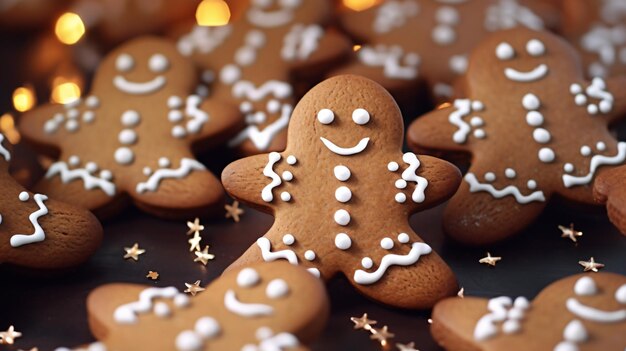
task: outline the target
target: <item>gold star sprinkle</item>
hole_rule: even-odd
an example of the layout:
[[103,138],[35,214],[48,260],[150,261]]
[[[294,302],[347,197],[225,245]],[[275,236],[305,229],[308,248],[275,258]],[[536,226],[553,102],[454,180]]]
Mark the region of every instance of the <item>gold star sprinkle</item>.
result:
[[239,208],[239,203],[238,201],[234,201],[232,205],[225,204],[225,209],[226,211],[225,218],[232,218],[237,224],[240,220],[240,215],[244,214],[244,210]]
[[496,266],[496,263],[502,259],[501,257],[497,257],[493,256],[488,252],[487,251],[487,256],[480,259],[479,262],[480,263],[487,264],[491,266]]
[[145,250],[139,248],[138,243],[136,243],[131,247],[125,247],[124,249],[126,252],[125,256],[124,254],[124,259],[132,258],[133,260],[138,261],[138,256],[146,252],[145,251]]
[[1,332],[0,333],[0,344],[7,344],[11,345],[14,344],[15,339],[16,339],[22,336],[22,333],[15,331],[15,329],[13,325],[11,325],[8,329],[7,331]]
[[397,347],[399,351],[420,351],[415,348],[415,343],[413,342],[409,342],[411,343],[405,344],[396,343],[396,347]]
[[208,254],[209,245],[206,245],[203,251],[196,251],[195,254],[197,256],[194,260],[194,262],[200,262],[204,265],[206,266],[209,260],[212,260],[216,257],[212,254]]
[[603,265],[605,264],[595,262],[594,257],[591,257],[589,261],[579,261],[578,264],[584,267],[584,272],[591,271],[598,273],[597,272],[606,265]]
[[159,276],[159,273],[155,271],[149,271],[146,277],[153,280],[157,280]]
[[574,230],[574,225],[572,222],[569,227],[567,227],[560,225],[558,227],[562,232],[561,237],[564,238],[568,238],[574,242],[576,243],[577,241],[577,237],[579,237],[583,236],[583,232]]
[[199,235],[199,233],[205,229],[203,225],[200,224],[199,219],[200,218],[195,218],[194,222],[187,221],[187,225],[189,229],[187,232],[187,235],[192,235],[190,234]]
[[387,340],[392,338],[396,335],[388,331],[388,327],[384,325],[384,327],[379,329],[375,328],[372,331],[372,335],[369,336],[373,340],[379,340],[382,346],[386,346],[387,344]]
[[378,322],[374,320],[369,320],[368,317],[367,313],[364,313],[362,317],[359,318],[355,317],[350,317],[351,321],[356,325],[354,325],[354,329],[360,329],[371,330],[372,328],[371,326],[376,324]]
[[189,293],[193,296],[196,296],[196,294],[205,290],[204,288],[200,287],[201,280],[197,280],[195,283],[191,284],[189,283],[185,283],[185,285],[187,288],[188,289],[184,290],[185,293]]
[[461,298],[464,298],[464,289],[462,286],[461,289],[458,291],[457,296]]
[[200,250],[200,243],[202,239],[198,232],[196,232],[192,238],[188,240],[189,245],[190,243],[190,247],[189,251],[191,252]]

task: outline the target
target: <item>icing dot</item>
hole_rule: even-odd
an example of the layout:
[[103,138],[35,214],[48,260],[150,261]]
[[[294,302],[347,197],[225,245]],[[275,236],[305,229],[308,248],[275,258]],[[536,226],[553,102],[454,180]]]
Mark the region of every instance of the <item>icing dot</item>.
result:
[[603,142],[598,142],[596,145],[596,149],[599,151],[605,151],[606,149],[606,144]]
[[542,114],[540,112],[536,111],[529,111],[526,116],[526,122],[531,126],[537,127],[542,125],[544,123],[544,119]]
[[598,106],[594,104],[591,104],[587,106],[587,109],[588,113],[594,115],[598,113]]
[[529,93],[524,96],[522,102],[523,107],[528,110],[537,110],[540,106],[540,101],[536,95]]
[[503,325],[502,327],[505,334],[512,334],[518,332],[521,328],[520,323],[516,320],[514,320],[510,319],[512,320],[507,320]]
[[364,125],[368,123],[370,119],[370,115],[369,112],[364,109],[360,108],[358,108],[354,110],[352,114],[352,118],[355,123],[359,125]]
[[150,176],[152,173],[152,169],[149,167],[144,167],[142,171],[145,176]]
[[20,201],[24,202],[29,200],[30,196],[28,192],[24,191],[20,193],[18,197]]
[[268,327],[261,327],[260,329],[259,327],[255,333],[255,337],[259,340],[270,338],[273,334],[272,330]]
[[122,144],[127,145],[131,145],[136,143],[137,139],[137,135],[134,130],[128,129],[124,129],[119,133],[118,138],[119,142]]
[[515,170],[511,169],[512,168],[507,168],[505,171],[505,176],[510,179],[512,179],[516,177],[516,173]]
[[435,42],[439,44],[448,44],[452,43],[456,39],[456,35],[453,29],[446,25],[439,25],[433,29],[432,33],[432,37]]
[[102,170],[99,175],[100,177],[101,178],[105,180],[112,180],[113,176],[111,171],[107,170]]
[[361,264],[363,268],[368,269],[372,268],[373,264],[373,263],[372,259],[368,257],[364,257],[361,261]]
[[307,250],[304,254],[304,258],[309,261],[313,261],[316,257],[316,256],[315,252],[311,250]]
[[64,121],[64,116],[60,113],[58,113],[53,116],[53,120],[58,123],[60,123]]
[[282,179],[286,181],[289,181],[293,180],[293,174],[289,171],[284,171],[282,174]]
[[574,291],[576,295],[581,296],[590,296],[595,295],[598,291],[597,287],[594,280],[589,277],[583,277],[578,279],[574,286]]
[[343,233],[340,233],[336,235],[335,240],[335,246],[340,249],[342,250],[346,250],[350,248],[352,243],[350,238],[347,234]]
[[116,67],[118,71],[122,72],[126,72],[132,69],[134,65],[134,60],[132,56],[128,54],[123,53],[118,56],[116,60]]
[[404,244],[408,243],[410,239],[408,234],[406,233],[400,233],[397,238],[399,242]]
[[532,56],[542,56],[545,52],[545,46],[540,40],[536,39],[532,39],[526,43],[526,51]]
[[172,129],[172,136],[176,138],[184,138],[186,135],[186,131],[184,127],[180,126],[174,126]]
[[395,187],[398,189],[403,189],[407,187],[407,182],[403,179],[399,179],[395,181]]
[[185,330],[178,334],[176,338],[176,346],[177,350],[182,351],[194,351],[201,350],[204,344],[204,342],[199,335],[198,335],[193,331],[189,330]]
[[96,172],[98,169],[98,167],[96,163],[92,162],[88,162],[85,167],[87,171],[87,172],[92,173]]
[[622,304],[626,304],[626,284],[618,288],[615,294],[615,300]]
[[73,155],[69,157],[68,161],[69,165],[73,166],[77,166],[80,162],[80,160],[78,156]]
[[57,131],[59,126],[57,122],[53,120],[48,120],[44,125],[44,130],[48,135]]
[[474,136],[479,139],[484,139],[486,136],[486,134],[484,130],[482,129],[478,129],[473,132],[473,134]]
[[289,202],[291,199],[291,194],[287,192],[282,192],[280,196],[282,201]]
[[98,97],[94,96],[90,96],[86,98],[85,103],[87,107],[92,108],[98,108],[100,103]]
[[437,22],[450,25],[458,24],[459,20],[459,15],[457,11],[457,10],[452,7],[446,6],[445,6],[438,9],[436,14],[436,18]]
[[239,68],[235,65],[234,64],[231,64],[224,66],[220,72],[220,79],[223,83],[228,85],[232,84],[238,80],[239,80],[241,76],[241,72]]
[[450,69],[454,72],[458,74],[462,74],[466,72],[467,71],[468,63],[467,57],[463,55],[455,55],[450,58],[449,63]]
[[397,162],[396,162],[393,161],[388,163],[387,167],[389,171],[394,172],[398,170],[399,168],[399,166]]
[[612,108],[612,102],[605,100],[603,100],[599,102],[599,107],[601,112],[606,113],[610,112]]
[[592,150],[591,149],[589,146],[585,145],[581,147],[580,152],[582,156],[588,156],[590,155]]
[[170,309],[168,305],[162,302],[157,302],[154,306],[154,314],[161,318],[169,316],[171,313]]
[[481,101],[477,100],[473,100],[471,104],[471,108],[475,111],[481,111],[484,109],[484,105]]
[[536,142],[543,144],[547,143],[550,141],[551,137],[550,133],[545,129],[543,128],[536,128],[533,132],[533,137]]
[[351,199],[352,195],[352,194],[349,188],[345,186],[340,186],[342,187],[337,188],[335,192],[335,196],[336,200],[343,203],[347,202]]
[[125,147],[120,147],[115,151],[114,158],[116,162],[120,164],[125,165],[132,163],[134,159],[134,153],[129,148]]
[[501,42],[496,48],[496,57],[501,60],[508,60],[512,59],[515,55],[515,51],[511,45],[505,42]]
[[286,282],[282,279],[274,279],[267,285],[266,290],[266,296],[272,299],[275,299],[285,297],[289,292],[289,288]]
[[582,94],[579,94],[575,96],[574,100],[576,105],[581,106],[586,104],[587,102],[587,98],[586,96]]
[[297,160],[295,156],[291,155],[287,157],[287,160],[286,160],[289,165],[295,165],[297,162]]
[[238,286],[242,287],[247,288],[257,285],[261,279],[257,271],[251,268],[243,268],[238,274],[236,279]]
[[537,185],[536,181],[531,179],[527,183],[527,187],[532,190],[536,189]]
[[94,121],[95,117],[95,113],[92,111],[84,111],[82,115],[82,120],[87,123],[90,123]]
[[170,166],[171,164],[171,163],[169,159],[165,157],[160,157],[158,161],[158,164],[160,168],[166,168]]
[[495,181],[496,177],[494,173],[493,172],[489,172],[485,174],[484,179],[489,182],[491,182]]
[[340,165],[334,167],[334,175],[338,180],[342,181],[346,181],[350,178],[351,174],[350,170],[346,167],[346,166]]
[[351,218],[350,217],[349,213],[345,210],[341,209],[336,211],[334,215],[334,219],[336,223],[342,226],[345,226],[349,224]]
[[140,121],[140,116],[138,112],[133,110],[128,110],[123,113],[121,117],[121,122],[124,126],[128,127],[132,127],[137,125]]
[[293,245],[295,241],[295,237],[291,234],[285,234],[282,239],[283,243],[288,246]]
[[269,100],[266,106],[266,108],[269,113],[278,113],[280,110],[281,105],[280,102],[274,99],[270,100]]
[[406,196],[404,193],[397,193],[395,196],[395,201],[399,203],[403,203],[406,202],[407,197]]
[[332,123],[334,119],[334,112],[329,109],[321,109],[317,114],[317,118],[319,122],[326,125]]
[[73,132],[77,131],[79,129],[79,125],[77,121],[75,120],[68,120],[65,125],[65,127],[68,131]]
[[190,300],[191,299],[187,296],[189,295],[178,293],[174,298],[174,305],[177,307],[181,308],[189,306]]
[[212,338],[218,335],[221,331],[220,325],[214,318],[208,317],[201,317],[196,323],[194,327],[196,333],[203,337],[207,339]]
[[69,109],[71,110],[67,111],[67,115],[68,119],[76,119],[79,115],[80,114],[78,110],[76,109]]
[[573,95],[579,94],[583,92],[581,85],[574,83],[570,85],[570,93]]
[[168,108],[173,109],[177,109],[182,107],[183,106],[183,102],[181,98],[178,96],[170,96],[168,99],[167,104]]
[[247,113],[251,112],[253,108],[252,104],[248,101],[245,101],[241,103],[239,107],[241,112],[243,113]]
[[162,54],[155,54],[150,57],[149,62],[148,64],[151,71],[156,72],[163,72],[169,68],[169,60]]
[[588,335],[586,329],[581,321],[575,319],[568,323],[564,330],[563,335],[566,341],[571,342],[578,343],[582,343],[588,339]]
[[173,123],[176,123],[181,121],[184,117],[183,112],[179,110],[173,110],[168,112],[168,120]]
[[386,237],[381,240],[380,245],[383,249],[389,250],[393,248],[394,244],[393,240],[390,238]]
[[554,349],[554,351],[579,351],[579,349],[575,343],[566,341],[562,341],[564,342],[560,342]]
[[540,149],[538,154],[539,160],[545,163],[548,163],[553,162],[556,156],[553,150],[549,148],[544,148]]
[[484,121],[481,117],[475,116],[471,118],[470,123],[473,127],[479,127],[484,125]]

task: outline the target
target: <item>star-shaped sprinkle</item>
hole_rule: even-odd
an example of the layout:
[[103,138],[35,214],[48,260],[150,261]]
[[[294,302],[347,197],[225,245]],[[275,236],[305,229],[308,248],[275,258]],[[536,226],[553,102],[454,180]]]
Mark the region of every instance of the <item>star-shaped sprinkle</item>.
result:
[[190,234],[199,235],[199,233],[205,229],[203,225],[201,224],[200,223],[199,218],[195,218],[194,222],[187,221],[187,225],[189,229],[187,232],[187,235],[192,235]]
[[14,331],[16,330],[12,324],[6,331],[2,332],[0,332],[0,344],[8,344],[10,345],[14,344],[15,339],[16,339],[22,336],[21,332]]
[[399,351],[419,351],[419,350],[415,348],[415,343],[413,342],[409,342],[411,343],[405,344],[396,343],[396,347],[397,347]]
[[460,287],[462,288],[458,291],[457,296],[461,298],[464,298],[464,287]]
[[568,238],[574,242],[576,243],[577,241],[577,237],[579,237],[583,236],[583,232],[574,230],[574,225],[572,222],[569,227],[567,227],[560,225],[558,227],[562,232],[561,237],[564,238]]
[[196,294],[205,290],[205,288],[200,287],[201,280],[197,280],[196,282],[192,284],[188,283],[184,283],[187,288],[188,289],[184,290],[185,293],[189,293],[193,296],[196,296]]
[[491,256],[492,255],[488,252],[487,251],[487,256],[480,259],[479,262],[480,263],[487,264],[491,266],[496,266],[496,263],[502,259],[501,257]]
[[159,273],[155,271],[149,271],[146,277],[153,280],[157,280],[159,277]]
[[379,329],[375,328],[373,329],[372,334],[370,337],[372,340],[376,340],[380,341],[381,345],[384,346],[387,344],[387,340],[392,338],[396,335],[388,331],[388,327],[384,325],[384,327]]
[[232,205],[225,204],[225,209],[226,211],[225,218],[232,218],[237,224],[240,220],[240,215],[244,214],[244,210],[239,208],[239,203],[238,201],[234,201]]
[[584,272],[591,271],[596,272],[596,273],[602,268],[605,266],[604,264],[595,262],[594,257],[591,257],[589,261],[581,261],[577,262],[583,267],[584,267]]
[[354,329],[360,329],[371,330],[372,328],[371,326],[376,324],[378,322],[374,320],[369,320],[368,317],[367,313],[364,313],[362,317],[358,318],[356,317],[352,317],[350,318],[351,320],[354,324]]
[[196,232],[192,238],[188,240],[189,245],[190,243],[190,247],[189,251],[191,252],[194,251],[198,251],[201,249],[200,244],[200,243],[202,239],[198,232]]
[[125,247],[124,249],[126,252],[125,256],[124,254],[124,259],[132,258],[133,260],[138,261],[139,257],[138,256],[145,253],[145,250],[139,248],[138,243],[133,243],[135,244],[131,247]]
[[197,256],[194,260],[194,262],[200,262],[204,265],[206,266],[209,260],[213,260],[215,257],[215,255],[211,254],[208,253],[209,245],[206,245],[203,251],[196,251],[195,254]]

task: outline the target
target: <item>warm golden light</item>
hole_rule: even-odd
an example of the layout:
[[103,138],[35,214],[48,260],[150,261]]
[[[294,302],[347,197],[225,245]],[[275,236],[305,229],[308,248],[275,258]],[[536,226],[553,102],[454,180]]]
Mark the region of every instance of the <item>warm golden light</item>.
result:
[[449,102],[446,102],[442,103],[436,107],[437,110],[447,108],[451,106],[452,104]]
[[362,45],[360,45],[356,44],[358,45],[353,45],[353,51],[355,52],[359,51],[362,47]]
[[0,132],[5,135],[11,144],[15,144],[19,143],[20,139],[20,135],[15,126],[15,122],[13,116],[7,113],[0,117]]
[[352,10],[357,11],[362,11],[367,9],[377,4],[379,2],[376,0],[343,0],[343,2],[344,6]]
[[14,91],[12,96],[14,108],[19,112],[24,112],[32,109],[36,102],[35,94],[32,87],[28,86],[23,87],[19,87]]
[[77,83],[73,81],[59,77],[54,80],[52,94],[51,98],[53,102],[61,104],[65,104],[73,102],[81,97],[81,89]]
[[199,26],[220,26],[228,24],[231,15],[229,7],[224,0],[203,0],[198,6],[196,12],[196,20]]
[[85,27],[83,22],[79,15],[71,12],[68,12],[59,17],[56,23],[55,28],[55,33],[58,39],[63,43],[68,45],[72,45],[78,42],[82,37],[85,33]]

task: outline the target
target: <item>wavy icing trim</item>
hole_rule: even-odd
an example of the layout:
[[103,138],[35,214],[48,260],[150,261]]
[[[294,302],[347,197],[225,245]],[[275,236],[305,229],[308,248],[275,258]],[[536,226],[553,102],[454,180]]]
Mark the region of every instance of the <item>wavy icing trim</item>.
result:
[[84,168],[69,169],[67,162],[59,161],[50,166],[45,176],[46,180],[58,175],[59,175],[64,184],[68,183],[76,179],[82,179],[84,183],[84,188],[87,190],[98,188],[110,196],[114,196],[116,192],[116,188],[115,184],[105,179],[92,175]]
[[617,154],[613,156],[596,155],[591,158],[590,166],[588,174],[584,176],[573,176],[565,173],[562,177],[564,186],[568,188],[579,185],[590,184],[598,168],[604,165],[615,165],[623,163],[626,158],[626,142],[619,142],[617,146],[618,150]]
[[290,97],[292,93],[292,88],[290,84],[276,80],[271,80],[264,83],[261,86],[257,87],[251,82],[242,80],[235,83],[232,88],[232,95],[237,98],[245,98],[254,101],[258,101],[270,95],[282,99]]
[[11,159],[11,155],[9,151],[2,145],[5,139],[4,135],[0,133],[0,155],[2,155],[4,157],[5,161],[9,162]]
[[[35,194],[33,197],[39,208],[38,210],[30,214],[29,219],[34,228],[34,233],[29,235],[23,234],[16,234],[11,237],[10,241],[11,247],[20,247],[20,246],[38,242],[45,240],[45,233],[42,228],[38,221],[39,218],[48,214],[48,210],[43,201],[49,200],[47,196],[40,194]],[[29,194],[24,191],[20,196],[20,198],[22,194]]]
[[458,144],[466,143],[471,128],[469,124],[462,119],[466,116],[471,112],[471,103],[469,99],[458,99],[454,101],[454,106],[456,110],[450,114],[448,119],[450,123],[458,127],[458,129],[453,135],[453,141]]
[[402,174],[402,179],[408,182],[412,181],[416,183],[416,187],[412,194],[412,200],[417,203],[422,203],[425,199],[425,190],[429,184],[427,179],[423,177],[415,175],[417,171],[420,166],[420,162],[415,154],[411,152],[408,152],[403,155],[403,161],[410,165]]
[[292,108],[291,104],[283,104],[281,111],[281,117],[267,126],[262,131],[255,125],[249,125],[235,137],[229,141],[228,146],[230,147],[234,147],[249,139],[257,149],[262,151],[267,149],[274,138],[280,131],[287,127],[291,116]]
[[208,27],[196,25],[190,32],[180,38],[177,44],[177,48],[180,53],[185,56],[191,56],[196,51],[202,54],[210,54],[215,48],[219,47],[232,32],[232,26],[230,25],[215,27]]
[[493,185],[479,182],[473,173],[467,173],[463,179],[470,185],[470,192],[474,193],[477,192],[487,192],[495,198],[502,198],[506,196],[514,196],[517,202],[521,204],[526,204],[534,201],[545,202],[545,197],[543,191],[538,190],[528,195],[523,195],[519,189],[515,185],[510,185],[502,189],[496,189]]
[[143,193],[147,191],[157,191],[161,181],[165,179],[169,179],[173,178],[180,179],[189,175],[192,171],[196,170],[200,171],[206,169],[203,164],[194,159],[186,158],[181,158],[180,167],[176,169],[166,168],[162,168],[156,171],[150,176],[146,182],[141,182],[137,184],[136,189],[137,193]]
[[[383,67],[383,72],[386,77],[396,79],[408,80],[415,79],[418,75],[419,56],[414,53],[404,53],[402,48],[398,46],[393,46],[389,47],[379,46],[375,48],[368,46],[364,46],[358,51],[357,56],[362,63],[368,66],[375,67]],[[400,64],[403,59],[405,65]]]
[[113,317],[118,324],[136,324],[138,320],[137,314],[147,313],[155,308],[156,304],[152,303],[155,298],[170,299],[174,299],[174,304],[178,307],[187,307],[190,303],[189,299],[185,294],[179,293],[178,289],[174,287],[168,287],[164,288],[149,288],[142,291],[139,295],[139,300],[119,306],[114,312]]
[[265,202],[269,202],[273,201],[273,189],[281,184],[281,179],[279,175],[273,170],[274,165],[281,159],[281,155],[277,152],[271,152],[268,156],[268,162],[265,167],[263,171],[263,175],[267,177],[272,179],[271,183],[267,185],[263,188],[261,193],[261,197]]
[[281,52],[281,57],[287,61],[292,61],[297,59],[302,60],[306,59],[318,49],[319,41],[324,36],[324,31],[322,27],[318,25],[311,25],[305,26],[301,24],[296,24],[291,28],[290,32],[285,35]]
[[256,242],[261,251],[264,261],[268,262],[273,261],[279,259],[284,259],[294,265],[298,265],[298,258],[295,252],[289,249],[285,249],[280,251],[272,252],[271,249],[271,244],[270,240],[264,237],[260,237]]
[[367,285],[375,283],[383,277],[389,267],[396,265],[399,266],[407,266],[415,264],[421,256],[433,252],[430,246],[424,243],[414,242],[409,253],[405,255],[391,254],[387,254],[383,257],[379,266],[374,272],[368,272],[361,270],[356,270],[352,279],[358,284]]

